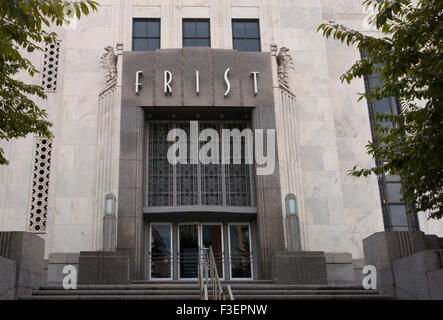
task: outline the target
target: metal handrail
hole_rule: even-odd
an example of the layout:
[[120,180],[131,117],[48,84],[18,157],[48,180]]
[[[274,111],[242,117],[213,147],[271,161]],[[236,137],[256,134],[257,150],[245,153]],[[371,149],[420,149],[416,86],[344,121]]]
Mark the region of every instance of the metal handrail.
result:
[[228,296],[230,300],[234,300],[231,288],[228,284],[226,293],[223,289],[218,273],[217,266],[214,255],[213,250],[211,245],[209,248],[199,248],[199,252],[198,279],[200,290],[200,296],[201,300],[209,300],[208,291],[208,287],[211,283],[212,295],[212,300],[226,300],[227,296]]

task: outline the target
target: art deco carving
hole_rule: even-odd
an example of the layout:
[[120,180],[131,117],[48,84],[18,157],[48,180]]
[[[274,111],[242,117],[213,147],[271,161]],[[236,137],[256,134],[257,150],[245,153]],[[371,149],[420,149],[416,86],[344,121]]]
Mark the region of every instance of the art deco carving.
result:
[[293,70],[293,60],[291,56],[288,52],[289,52],[289,49],[285,47],[281,47],[279,52],[277,56],[278,72],[278,78],[280,83],[287,87],[289,87],[289,74],[290,70]]
[[101,60],[100,67],[104,70],[105,74],[105,84],[108,85],[116,81],[117,75],[117,55],[115,55],[114,50],[111,46],[108,46],[104,48],[106,52],[102,55]]

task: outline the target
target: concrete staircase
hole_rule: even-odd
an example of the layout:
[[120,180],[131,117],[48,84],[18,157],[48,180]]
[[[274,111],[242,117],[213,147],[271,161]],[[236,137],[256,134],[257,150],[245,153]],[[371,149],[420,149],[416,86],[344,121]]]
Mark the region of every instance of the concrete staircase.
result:
[[[126,285],[98,285],[78,286],[78,290],[65,290],[59,286],[48,286],[42,287],[38,290],[34,290],[31,295],[20,297],[21,300],[199,300],[200,297],[198,285],[194,282],[146,282],[141,281]],[[230,284],[232,289],[235,300],[369,300],[391,299],[391,296],[378,294],[377,290],[365,290],[361,287],[345,286],[291,285],[277,285],[269,281],[249,281],[247,282],[223,282],[224,285]]]

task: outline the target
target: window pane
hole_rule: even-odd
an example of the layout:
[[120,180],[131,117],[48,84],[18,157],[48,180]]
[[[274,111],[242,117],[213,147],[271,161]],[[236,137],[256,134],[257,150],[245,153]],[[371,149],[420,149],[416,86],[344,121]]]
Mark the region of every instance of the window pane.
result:
[[133,36],[136,37],[145,37],[148,35],[147,32],[147,26],[145,21],[134,21],[134,28],[133,32],[134,32]]
[[383,85],[379,76],[374,76],[374,74],[371,78],[370,76],[370,84],[371,88],[378,87],[380,87],[380,89]]
[[149,51],[153,51],[160,48],[160,40],[158,39],[148,39],[147,42],[147,50]]
[[231,264],[231,272],[232,278],[251,278],[251,259],[250,254],[249,231],[249,225],[230,225],[230,242]]
[[147,40],[145,39],[134,39],[133,51],[143,51],[147,50]]
[[170,278],[171,276],[171,225],[151,225],[151,278]]
[[223,258],[222,241],[223,243],[222,229],[220,225],[202,225],[202,248],[209,248],[211,245],[213,250],[215,260],[217,267],[219,277],[222,278],[223,276]]
[[208,38],[209,38],[209,22],[207,21],[199,21],[196,26],[197,32],[197,37]]
[[399,175],[396,175],[386,174],[386,181],[389,182],[400,182],[401,180]]
[[186,37],[195,37],[195,23],[190,21],[184,21],[183,26],[183,36]]
[[390,97],[389,99],[391,107],[391,111],[392,113],[397,115],[399,112],[399,110],[397,102],[395,98],[394,97]]
[[401,199],[401,183],[387,183],[386,186],[387,198],[388,196],[388,202],[392,203],[393,202],[397,203],[402,202]]
[[381,99],[383,100],[373,100],[374,110],[377,113],[391,113],[390,101],[386,98]]
[[188,224],[190,225],[179,225],[179,247],[180,257],[179,255],[180,263],[180,278],[197,278],[198,276],[199,245],[198,236],[198,225]]
[[148,37],[160,37],[160,23],[157,21],[150,21],[146,24],[148,24],[148,31],[147,33]]
[[240,39],[234,39],[234,49],[241,51],[246,51],[246,40]]
[[183,42],[183,46],[186,47],[192,47],[196,46],[196,41],[193,39],[184,39]]
[[257,39],[252,39],[254,40],[248,39],[247,42],[247,51],[260,51],[259,48],[259,40]]
[[208,47],[210,46],[209,41],[209,39],[197,39],[197,46],[204,47]]
[[257,38],[259,37],[258,24],[258,23],[254,21],[255,22],[246,22],[245,25],[246,37],[251,38]]
[[233,36],[234,38],[245,37],[245,26],[243,22],[233,22]]
[[405,226],[406,227],[392,227],[392,231],[409,231],[409,228]]
[[389,207],[391,219],[392,226],[408,226],[406,213],[406,209],[405,205],[390,205]]

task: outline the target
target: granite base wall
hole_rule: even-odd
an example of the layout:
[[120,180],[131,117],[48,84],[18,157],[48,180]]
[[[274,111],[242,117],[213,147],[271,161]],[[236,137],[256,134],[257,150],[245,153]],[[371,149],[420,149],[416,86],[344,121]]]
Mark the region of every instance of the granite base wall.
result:
[[0,256],[13,261],[16,263],[15,293],[13,298],[17,299],[19,296],[26,295],[30,295],[33,289],[38,289],[44,282],[44,240],[35,234],[27,232],[0,232]]
[[17,272],[17,266],[15,261],[2,257],[0,257],[0,300],[13,300],[15,297],[15,288]]
[[63,278],[66,276],[63,272],[63,268],[68,265],[74,266],[78,273],[79,267],[79,259],[80,253],[54,253],[49,255],[47,270],[46,284],[53,286],[61,286],[63,282]]
[[128,284],[130,281],[130,267],[128,254],[121,252],[89,251],[81,251],[79,258],[79,262],[78,285],[96,285],[119,284]]
[[[428,250],[440,251],[442,242],[441,239],[433,235],[426,235],[421,231],[403,232],[386,231],[376,233],[363,240],[363,245],[365,261],[365,265],[372,265],[376,267],[377,273],[377,287],[380,293],[387,294],[403,299],[407,298],[428,299],[429,295],[423,292],[430,290],[429,286],[425,280],[425,273],[439,269],[436,264],[435,253],[427,253]],[[434,261],[434,269],[429,267],[430,259]],[[437,277],[441,274],[437,272],[430,276]],[[394,261],[396,265],[396,270],[394,270]],[[434,254],[434,258],[429,258]],[[435,289],[436,293],[440,289]]]
[[280,284],[307,285],[326,285],[328,282],[327,276],[326,261],[324,252],[316,251],[279,251],[274,254],[273,263],[273,279],[275,283]]
[[354,273],[352,261],[352,255],[349,253],[325,253],[327,275],[328,285],[354,285]]
[[409,256],[399,259],[393,261],[393,270],[395,282],[395,286],[397,299],[417,300],[443,300],[443,250],[432,249],[418,252]]

